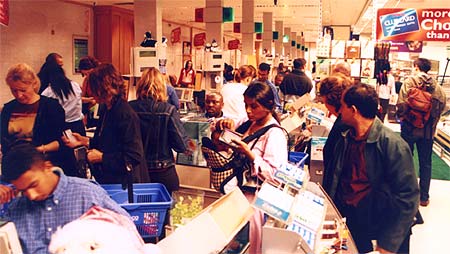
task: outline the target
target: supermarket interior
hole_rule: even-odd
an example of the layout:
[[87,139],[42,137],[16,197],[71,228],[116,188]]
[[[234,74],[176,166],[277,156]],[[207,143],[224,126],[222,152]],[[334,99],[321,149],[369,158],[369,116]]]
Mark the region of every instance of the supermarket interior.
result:
[[296,253],[446,253],[447,230],[450,226],[450,101],[450,7],[442,0],[63,0],[0,0],[0,254],[31,253],[127,253],[131,254],[224,253]]

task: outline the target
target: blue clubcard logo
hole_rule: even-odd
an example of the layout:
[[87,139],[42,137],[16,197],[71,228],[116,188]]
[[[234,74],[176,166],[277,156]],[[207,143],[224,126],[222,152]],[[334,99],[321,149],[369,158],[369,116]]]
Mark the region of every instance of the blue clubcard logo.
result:
[[420,30],[418,17],[415,9],[409,9],[402,11],[381,16],[380,17],[380,21],[384,36],[386,37],[403,34],[418,31]]

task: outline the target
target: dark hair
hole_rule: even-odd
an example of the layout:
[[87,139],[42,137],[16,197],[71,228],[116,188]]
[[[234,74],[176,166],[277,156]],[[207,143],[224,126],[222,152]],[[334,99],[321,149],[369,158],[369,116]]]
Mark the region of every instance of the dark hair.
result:
[[52,53],[48,54],[45,60],[46,63],[57,63],[57,58],[62,58],[62,56],[60,54],[56,53]]
[[98,66],[100,63],[97,59],[91,56],[86,56],[82,58],[81,58],[79,62],[79,67],[78,65],[79,70],[89,70],[98,67]]
[[259,70],[264,71],[270,71],[270,65],[266,63],[261,63],[259,66]]
[[43,154],[36,150],[35,146],[28,142],[22,142],[12,146],[8,152],[3,156],[2,161],[2,180],[9,182],[17,179],[27,171],[35,164],[45,162],[45,158]]
[[372,86],[362,83],[358,83],[351,86],[344,94],[344,101],[349,107],[354,105],[358,110],[363,117],[371,119],[375,118],[378,110],[378,96],[376,90]]
[[38,93],[40,94],[44,90],[47,88],[50,82],[50,68],[54,68],[51,66],[55,65],[59,65],[57,61],[57,58],[62,58],[61,54],[55,53],[51,53],[47,55],[47,56],[44,63],[37,74],[40,80],[41,86]]
[[254,99],[265,108],[271,111],[273,117],[279,122],[279,119],[275,112],[274,94],[270,86],[265,83],[257,81],[253,81],[255,82],[250,83],[244,93],[244,96],[247,97]]
[[72,87],[71,81],[67,78],[63,69],[60,65],[51,63],[53,64],[49,64],[47,71],[48,71],[49,84],[53,92],[64,102],[64,98],[68,98],[69,94],[74,94],[74,91]]
[[338,112],[341,106],[341,98],[345,90],[352,85],[352,81],[348,78],[343,75],[336,75],[334,76],[330,76],[320,81],[319,90],[320,96],[324,98],[328,104],[332,105],[336,110]]
[[427,73],[431,68],[431,62],[427,59],[423,58],[419,58],[414,61],[414,66],[416,66],[418,67],[420,71]]
[[306,62],[306,60],[302,58],[298,58],[294,60],[293,63],[293,68],[296,69],[301,69],[305,66]]
[[191,60],[186,60],[184,65],[184,69],[187,69],[188,67],[188,63],[191,63],[191,65],[190,69],[193,69],[192,62]]
[[97,96],[101,98],[107,98],[108,94],[109,95],[113,96],[113,100],[119,98],[125,99],[125,94],[126,96],[124,82],[120,74],[111,63],[103,63],[93,70],[93,71],[89,76],[89,83],[92,93]]

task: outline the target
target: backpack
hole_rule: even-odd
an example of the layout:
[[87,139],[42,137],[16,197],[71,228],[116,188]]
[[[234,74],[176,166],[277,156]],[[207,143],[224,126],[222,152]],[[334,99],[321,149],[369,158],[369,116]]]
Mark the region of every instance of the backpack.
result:
[[406,102],[408,107],[405,116],[405,120],[412,124],[415,128],[424,128],[426,122],[429,120],[431,111],[432,101],[432,95],[427,89],[431,84],[425,83],[417,84],[416,79],[412,78],[416,86],[412,88],[408,91]]

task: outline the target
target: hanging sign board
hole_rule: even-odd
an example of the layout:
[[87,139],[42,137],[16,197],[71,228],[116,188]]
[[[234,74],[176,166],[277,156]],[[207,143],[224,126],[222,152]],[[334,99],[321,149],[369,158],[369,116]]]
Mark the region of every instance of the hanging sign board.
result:
[[390,41],[391,46],[390,47],[390,52],[408,52],[408,53],[412,52],[417,53],[422,53],[423,43],[422,41]]
[[234,50],[239,48],[240,41],[237,39],[233,40],[230,40],[228,43],[228,49],[230,50]]
[[194,43],[193,43],[195,47],[203,46],[206,40],[206,33],[198,33],[200,34],[195,34],[194,37]]
[[171,32],[171,43],[174,43],[181,42],[181,27],[180,27],[173,29]]
[[446,41],[450,40],[450,9],[419,9],[409,8],[407,9],[379,9],[377,13],[377,19],[376,30],[377,40],[408,41]]
[[0,0],[0,24],[7,26],[9,25],[9,0]]

